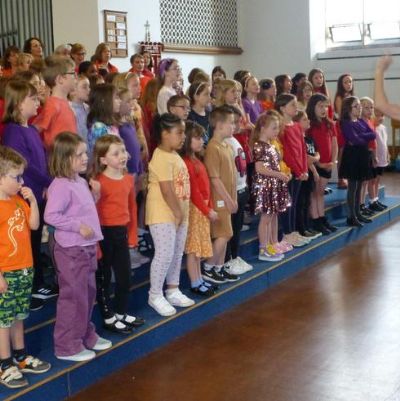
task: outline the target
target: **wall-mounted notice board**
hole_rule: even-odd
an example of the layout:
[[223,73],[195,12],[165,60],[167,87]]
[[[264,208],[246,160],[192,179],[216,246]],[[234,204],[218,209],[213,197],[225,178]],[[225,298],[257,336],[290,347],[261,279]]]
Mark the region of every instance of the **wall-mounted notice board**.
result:
[[127,12],[104,10],[104,42],[108,44],[110,48],[113,57],[128,57],[128,48],[127,25]]

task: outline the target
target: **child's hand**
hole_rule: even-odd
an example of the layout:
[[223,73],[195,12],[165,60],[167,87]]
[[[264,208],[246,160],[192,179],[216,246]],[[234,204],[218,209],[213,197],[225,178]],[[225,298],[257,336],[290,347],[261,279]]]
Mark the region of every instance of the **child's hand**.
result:
[[232,200],[226,203],[228,204],[226,205],[229,212],[232,214],[236,213],[238,208],[238,205],[236,201],[232,201]]
[[36,199],[31,189],[27,187],[22,187],[20,191],[21,194],[24,199],[29,201],[29,203],[35,203],[36,201]]
[[86,238],[84,239],[89,239],[93,237],[94,236],[94,232],[92,228],[87,225],[82,223],[79,231],[82,237]]
[[6,293],[6,292],[8,288],[8,284],[7,282],[1,273],[0,274],[0,294]]
[[288,175],[283,173],[279,173],[278,177],[276,177],[286,183],[290,180],[289,176]]
[[175,211],[174,213],[175,221],[176,226],[180,226],[182,224],[184,216],[183,215],[182,211],[180,209],[179,211]]
[[316,172],[313,172],[313,176],[315,184],[316,183],[318,183],[320,179],[320,175]]
[[89,186],[90,184],[91,191],[96,201],[101,198],[100,197],[101,189],[101,185],[99,181],[92,179],[89,180]]
[[217,212],[216,212],[212,209],[211,209],[208,214],[208,216],[209,220],[213,222],[217,220],[218,220],[218,216]]

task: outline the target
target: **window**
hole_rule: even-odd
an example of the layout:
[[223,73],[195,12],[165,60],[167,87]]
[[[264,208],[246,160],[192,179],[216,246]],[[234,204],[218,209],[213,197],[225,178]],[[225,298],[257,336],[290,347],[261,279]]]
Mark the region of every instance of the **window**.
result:
[[327,48],[339,47],[356,45],[361,46],[376,44],[384,44],[399,43],[400,37],[400,0],[326,0],[325,14],[326,26],[326,42]]

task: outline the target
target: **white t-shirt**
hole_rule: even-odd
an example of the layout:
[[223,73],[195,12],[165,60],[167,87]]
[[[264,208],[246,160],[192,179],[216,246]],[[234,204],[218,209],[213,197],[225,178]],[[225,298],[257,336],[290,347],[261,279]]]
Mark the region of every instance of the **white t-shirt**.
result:
[[160,115],[168,112],[167,105],[168,100],[173,96],[178,94],[176,92],[173,88],[163,86],[160,90],[157,97],[157,110]]
[[247,188],[247,169],[246,156],[241,145],[236,138],[232,137],[230,138],[226,138],[225,141],[230,145],[234,159],[234,163],[236,168],[236,190],[238,191]]
[[386,167],[388,164],[388,153],[387,138],[388,136],[386,128],[383,124],[381,124],[375,128],[375,131],[377,135],[376,138],[377,147],[376,150],[377,166],[380,167]]

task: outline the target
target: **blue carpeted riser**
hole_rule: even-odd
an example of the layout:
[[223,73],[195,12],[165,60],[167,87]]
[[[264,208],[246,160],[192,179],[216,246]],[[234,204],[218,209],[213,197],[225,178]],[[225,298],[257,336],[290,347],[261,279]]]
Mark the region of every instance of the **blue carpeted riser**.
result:
[[[147,297],[148,285],[135,289],[133,295],[130,299],[133,309],[138,311],[138,315],[145,317],[147,321],[146,326],[137,332],[143,334],[81,366],[71,363],[65,363],[54,358],[52,342],[53,323],[37,329],[31,328],[27,335],[28,348],[53,364],[52,370],[47,375],[29,376],[31,385],[41,384],[39,387],[21,391],[21,397],[16,391],[0,388],[0,399],[29,399],[30,401],[47,399],[52,400],[60,400],[84,388],[126,364],[139,358],[193,329],[222,312],[248,299],[301,270],[314,264],[349,243],[375,230],[391,220],[400,216],[400,199],[385,199],[385,202],[394,208],[375,217],[373,223],[366,225],[361,229],[350,229],[344,225],[344,218],[334,223],[340,226],[338,233],[314,241],[311,246],[298,249],[290,253],[285,261],[279,265],[258,261],[255,256],[259,246],[255,239],[243,245],[242,249],[244,253],[249,253],[249,261],[254,264],[254,271],[242,277],[240,282],[222,287],[217,296],[206,301],[198,298],[196,306],[168,320],[161,318],[147,306]],[[34,324],[54,316],[55,306],[53,301],[46,306],[44,311],[32,314]],[[136,273],[136,279],[145,280],[148,274],[148,267],[139,269]],[[115,345],[128,339],[117,335],[109,335],[107,332],[106,337],[111,339]],[[97,327],[101,327],[101,320],[97,308],[93,317]],[[256,221],[251,225],[252,233],[246,233],[247,239],[255,237]],[[183,273],[182,288],[187,287],[187,275]],[[334,208],[343,208],[340,204]],[[42,384],[47,378],[49,381]],[[100,328],[99,333],[103,334]]]

